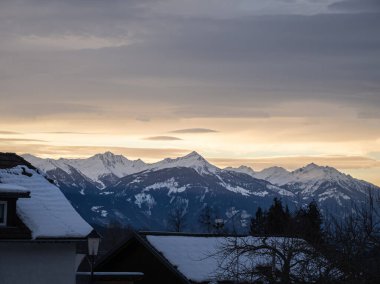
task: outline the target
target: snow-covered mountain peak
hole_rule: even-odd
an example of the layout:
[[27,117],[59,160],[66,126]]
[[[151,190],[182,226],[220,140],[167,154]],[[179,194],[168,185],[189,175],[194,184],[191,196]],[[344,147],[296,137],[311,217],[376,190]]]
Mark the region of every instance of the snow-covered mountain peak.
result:
[[151,165],[151,170],[158,170],[168,168],[178,168],[182,167],[195,169],[199,174],[203,174],[214,173],[221,170],[215,166],[211,164],[204,158],[199,154],[194,151],[184,156],[173,159],[169,158]]
[[131,161],[122,155],[116,155],[111,152],[106,152],[102,154],[97,154],[94,156],[89,158],[89,160],[93,161],[94,160],[100,160],[106,166],[110,167],[114,167],[118,164],[121,164],[126,165],[131,163],[134,161]]
[[263,179],[271,182],[271,183],[279,185],[279,184],[283,184],[287,183],[287,181],[291,179],[291,173],[287,170],[283,168],[278,166],[274,166],[274,167],[267,168],[259,172],[255,173],[255,178],[259,179]]
[[297,171],[302,171],[306,172],[315,171],[326,170],[324,169],[328,167],[320,166],[314,163],[311,163],[303,167],[296,170]]
[[42,159],[29,154],[22,156],[28,161],[45,172],[57,169],[63,170],[70,175],[72,167],[88,178],[96,182],[100,182],[101,177],[112,174],[118,177],[123,177],[127,175],[136,173],[147,169],[147,164],[140,160],[132,161],[121,155],[116,155],[110,152],[107,152],[102,154],[97,154],[91,157],[84,159],[67,159],[61,158],[57,160],[53,159]]
[[294,177],[296,181],[300,181],[305,182],[317,180],[334,181],[345,180],[350,179],[350,177],[340,172],[336,169],[332,167],[324,166],[320,166],[313,163],[311,163],[306,166],[296,170],[291,173]]
[[247,166],[242,165],[238,167],[239,168],[229,167],[225,168],[224,170],[229,171],[241,173],[247,174],[253,177],[254,177],[256,173],[252,168]]
[[179,158],[186,159],[190,159],[203,160],[205,161],[204,157],[199,154],[198,152],[194,151],[192,151],[192,152],[182,157]]
[[96,157],[107,160],[113,160],[113,159],[122,157],[125,158],[124,156],[120,155],[116,155],[113,153],[109,151],[108,151],[104,153],[95,154],[94,157]]

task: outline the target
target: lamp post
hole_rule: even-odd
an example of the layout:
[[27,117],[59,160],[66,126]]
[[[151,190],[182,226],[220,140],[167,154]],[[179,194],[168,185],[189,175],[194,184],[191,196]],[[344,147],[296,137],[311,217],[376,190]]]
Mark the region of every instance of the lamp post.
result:
[[88,236],[88,256],[90,263],[91,272],[90,279],[90,283],[93,283],[93,279],[94,267],[95,259],[98,253],[98,251],[100,240],[100,236],[93,230]]

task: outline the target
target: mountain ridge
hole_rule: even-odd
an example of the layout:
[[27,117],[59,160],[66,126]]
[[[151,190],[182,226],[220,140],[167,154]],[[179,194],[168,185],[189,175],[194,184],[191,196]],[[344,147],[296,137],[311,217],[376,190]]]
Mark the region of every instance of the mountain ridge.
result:
[[[67,166],[72,166],[91,179],[95,181],[101,176],[107,174],[113,174],[120,178],[121,177],[147,170],[157,170],[165,168],[178,167],[187,167],[194,168],[201,173],[214,173],[218,171],[230,171],[242,173],[250,175],[256,178],[266,180],[276,185],[282,186],[289,182],[307,180],[311,180],[313,176],[308,176],[304,173],[307,173],[319,171],[320,176],[314,178],[323,178],[322,173],[334,173],[329,177],[337,179],[339,177],[350,177],[355,180],[371,184],[370,182],[354,178],[351,175],[345,174],[333,167],[327,166],[321,166],[314,163],[311,163],[292,171],[289,171],[282,167],[276,166],[266,168],[260,171],[255,171],[250,167],[243,165],[236,168],[232,167],[220,168],[208,162],[205,158],[195,151],[181,157],[173,158],[166,158],[154,163],[146,163],[140,159],[134,160],[130,160],[126,157],[122,155],[116,155],[109,151],[102,153],[98,153],[88,158],[72,159],[61,158],[57,159],[46,158],[46,159],[29,154],[21,155],[24,159],[31,163],[45,172],[49,171],[56,168],[60,168],[69,173],[70,169]],[[99,169],[92,167],[88,167],[86,160],[90,163],[96,162],[96,159],[102,160],[106,164],[110,164],[108,168],[104,171],[99,173]],[[124,172],[117,167],[110,161],[118,161],[119,166],[125,166]],[[91,169],[97,173],[88,175]],[[87,167],[87,170],[83,170],[81,166]]]
[[380,188],[367,182],[358,180],[331,167],[317,165],[313,163],[292,171],[279,167],[273,167],[257,172],[246,166],[222,169],[213,165],[195,151],[182,157],[165,159],[158,162],[149,164],[139,160],[132,161],[120,155],[107,152],[84,159],[43,159],[24,154],[25,159],[45,173],[50,179],[54,180],[72,203],[89,222],[104,225],[114,220],[140,228],[159,229],[167,229],[167,213],[179,204],[186,212],[194,230],[200,230],[196,227],[198,217],[206,205],[219,212],[219,217],[227,220],[237,212],[241,229],[246,229],[250,218],[258,207],[267,208],[275,197],[281,199],[292,209],[304,206],[315,200],[322,210],[339,214],[347,210],[352,210],[353,202],[365,204],[370,190],[380,194]]

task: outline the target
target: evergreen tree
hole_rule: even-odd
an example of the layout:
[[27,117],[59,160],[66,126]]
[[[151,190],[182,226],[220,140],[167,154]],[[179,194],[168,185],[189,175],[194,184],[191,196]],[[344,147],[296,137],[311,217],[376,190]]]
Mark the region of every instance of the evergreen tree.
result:
[[266,232],[266,212],[263,212],[262,208],[260,207],[259,206],[256,212],[255,217],[256,218],[252,218],[251,221],[250,231],[252,235],[264,235]]
[[322,217],[318,207],[315,201],[313,201],[304,209],[300,209],[295,213],[294,220],[294,233],[300,237],[305,239],[313,243],[321,243],[323,238],[322,237]]
[[288,212],[284,211],[284,209],[281,200],[274,198],[272,206],[269,208],[267,216],[267,224],[266,233],[272,235],[284,235],[288,233],[289,223],[290,225],[290,219],[291,217],[289,211]]
[[304,236],[305,238],[306,239],[312,242],[321,242],[322,240],[322,217],[318,207],[315,201],[313,201],[308,205],[307,209],[306,214],[308,225],[306,229],[307,229]]

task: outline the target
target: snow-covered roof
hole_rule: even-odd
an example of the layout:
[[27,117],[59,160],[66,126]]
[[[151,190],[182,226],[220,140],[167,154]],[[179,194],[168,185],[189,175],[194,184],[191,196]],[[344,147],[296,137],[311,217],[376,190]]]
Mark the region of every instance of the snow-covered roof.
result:
[[188,279],[198,282],[212,280],[218,268],[218,260],[210,256],[214,254],[220,242],[221,238],[213,237],[167,236],[162,236],[148,235],[146,237],[148,241],[157,251],[161,252],[168,261],[173,265],[177,266],[177,269]]
[[85,238],[93,229],[75,210],[59,189],[53,184],[49,182],[46,178],[35,171],[30,169],[25,166],[18,166],[10,169],[0,169],[0,188],[16,190],[30,191],[30,198],[17,200],[17,214],[24,223],[32,232],[32,238]]
[[[231,275],[225,273],[226,266],[232,266],[228,258],[234,258],[231,255],[227,256],[222,253],[226,247],[231,245],[231,242],[236,242],[241,245],[242,243],[253,246],[261,245],[263,238],[249,236],[247,237],[232,237],[184,235],[150,235],[145,235],[148,242],[159,252],[189,280],[195,282],[207,282],[215,280],[226,281],[232,281],[237,279],[231,279]],[[255,267],[259,265],[268,266],[272,265],[272,257],[271,253],[262,253],[254,255],[250,254],[244,254],[240,256],[239,265],[240,270],[246,269],[248,266]],[[266,240],[268,245],[282,249],[284,243],[292,241],[310,247],[304,240],[279,237],[271,237]],[[297,258],[303,257],[301,253]],[[296,266],[291,269],[297,269]]]
[[6,184],[0,183],[0,193],[4,192],[19,193],[28,193],[31,192],[24,187],[13,184]]

